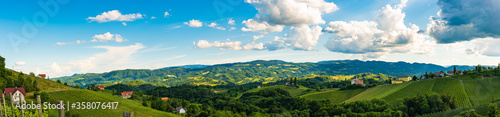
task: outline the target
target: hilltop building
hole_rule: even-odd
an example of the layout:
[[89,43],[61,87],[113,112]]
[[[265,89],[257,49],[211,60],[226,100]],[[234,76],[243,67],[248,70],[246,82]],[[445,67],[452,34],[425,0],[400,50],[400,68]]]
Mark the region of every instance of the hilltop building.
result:
[[95,87],[101,90],[104,90],[105,89],[104,86],[97,86]]
[[122,97],[126,99],[127,99],[131,97],[133,93],[133,91],[125,91],[121,93],[121,97]]
[[46,79],[44,78],[46,78],[46,74],[38,74],[37,78],[38,77]]
[[358,79],[353,79],[351,82],[351,84],[362,85],[363,85],[363,81],[362,81]]
[[438,72],[433,73],[437,76],[436,77],[440,78],[438,77],[444,77],[444,73]]
[[[9,96],[9,93],[11,93],[15,104],[16,103],[22,102],[20,101],[26,99],[24,98],[26,95],[25,89],[22,87],[16,87],[14,88],[4,88],[4,92],[2,93],[6,96]],[[4,98],[2,97],[1,96],[0,94],[0,97],[1,98]],[[24,102],[26,102],[25,100]]]
[[411,81],[412,79],[412,77],[400,77],[398,78],[393,79],[395,80],[391,80],[391,84],[398,84]]

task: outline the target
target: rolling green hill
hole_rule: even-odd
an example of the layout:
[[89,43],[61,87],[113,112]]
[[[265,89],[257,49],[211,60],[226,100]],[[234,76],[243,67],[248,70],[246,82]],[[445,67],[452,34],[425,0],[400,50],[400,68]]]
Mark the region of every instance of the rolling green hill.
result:
[[253,82],[263,82],[276,81],[280,79],[294,77],[305,77],[313,75],[353,75],[363,73],[380,73],[398,77],[399,76],[411,76],[425,73],[427,71],[441,71],[452,70],[454,67],[444,67],[439,65],[418,63],[394,62],[372,61],[346,60],[325,61],[314,63],[297,63],[274,60],[267,61],[261,60],[247,62],[223,64],[199,67],[176,67],[152,70],[144,69],[137,69],[119,70],[103,73],[76,74],[72,76],[63,77],[59,78],[62,82],[66,82],[70,85],[75,85],[86,86],[92,84],[114,84],[120,82],[128,82],[136,80],[152,83],[161,83],[169,86],[173,86],[190,83],[201,84],[221,85],[230,83],[239,84],[245,84]]
[[75,114],[89,116],[122,116],[122,112],[134,112],[134,116],[144,117],[145,116],[154,117],[165,116],[172,117],[179,116],[172,113],[165,112],[156,110],[151,108],[142,106],[140,102],[132,101],[134,100],[124,99],[120,97],[107,94],[99,92],[87,90],[67,90],[65,91],[61,91],[48,93],[51,103],[55,103],[60,100],[72,102],[118,102],[119,104],[117,109],[105,109],[107,110],[99,109],[79,109],[81,110],[74,109],[69,111]]
[[494,99],[499,99],[500,97],[500,77],[495,77],[493,78],[489,78],[474,80],[463,80],[463,83],[466,88],[465,89],[469,97],[472,104],[474,105],[478,105],[485,104],[490,102]]
[[[491,100],[491,96],[485,98],[479,94],[487,94],[483,92],[477,94],[479,95],[468,93],[469,92],[473,92],[469,90],[476,90],[476,88],[467,89],[467,93],[461,83],[460,80],[451,78],[438,78],[436,79],[431,79],[419,81],[412,82],[408,82],[400,84],[381,85],[363,90],[365,89],[351,90],[334,90],[319,92],[311,93],[300,96],[307,99],[317,100],[324,99],[328,99],[335,103],[348,102],[358,101],[363,100],[370,100],[375,98],[379,99],[383,99],[389,102],[394,102],[399,99],[403,99],[407,97],[414,97],[420,94],[436,93],[443,94],[453,95],[457,100],[458,105],[461,107],[466,107],[474,105],[469,100],[469,96],[474,97],[470,99],[475,103],[482,104],[486,103]],[[500,89],[500,79],[489,80],[494,82],[489,82],[485,84],[485,81],[479,80],[464,81],[464,84],[468,84],[472,86],[464,85],[467,87],[477,87],[482,88],[483,86],[487,87],[496,87],[492,89]],[[494,95],[500,97],[500,94],[496,93]]]

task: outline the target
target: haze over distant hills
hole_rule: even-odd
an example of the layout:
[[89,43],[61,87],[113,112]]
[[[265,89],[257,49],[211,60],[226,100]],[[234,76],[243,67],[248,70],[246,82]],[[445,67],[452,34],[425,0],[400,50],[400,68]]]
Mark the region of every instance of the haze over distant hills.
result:
[[[279,60],[255,60],[257,61],[232,63],[212,65],[189,65],[163,68],[154,70],[136,69],[119,70],[103,73],[98,73],[74,74],[76,75],[56,78],[71,85],[76,85],[85,86],[91,84],[112,84],[120,82],[127,82],[137,80],[170,86],[189,83],[200,83],[218,85],[231,83],[238,84],[244,84],[254,82],[264,82],[275,81],[283,78],[296,77],[301,77],[313,75],[351,75],[368,72],[373,73],[380,73],[390,75],[394,77],[420,75],[426,72],[430,72],[449,71],[453,70],[453,66],[446,67],[434,64],[420,63],[396,62],[372,61],[348,60],[342,60],[322,61],[314,63],[310,62],[300,63],[287,62]],[[471,70],[475,66],[456,66],[458,70]]]

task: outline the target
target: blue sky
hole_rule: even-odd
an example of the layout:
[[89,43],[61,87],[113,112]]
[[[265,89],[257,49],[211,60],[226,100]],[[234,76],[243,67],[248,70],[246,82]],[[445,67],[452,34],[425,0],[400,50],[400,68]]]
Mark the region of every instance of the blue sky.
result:
[[[352,59],[432,63],[440,65],[497,65],[500,57],[499,39],[500,31],[491,27],[500,26],[499,22],[491,19],[500,18],[495,12],[499,11],[500,2],[493,0],[478,1],[468,0],[449,1],[427,0],[314,0],[309,1],[289,0],[248,0],[244,1],[222,0],[144,1],[91,1],[52,0],[44,1],[18,0],[18,1],[0,1],[0,35],[0,55],[7,59],[6,63],[9,68],[25,72],[45,73],[52,77],[71,75],[75,73],[98,73],[121,69],[154,69],[171,66],[194,64],[214,64],[260,60],[282,60],[294,62],[314,62],[326,60],[337,60]],[[469,5],[472,1],[477,3]]]

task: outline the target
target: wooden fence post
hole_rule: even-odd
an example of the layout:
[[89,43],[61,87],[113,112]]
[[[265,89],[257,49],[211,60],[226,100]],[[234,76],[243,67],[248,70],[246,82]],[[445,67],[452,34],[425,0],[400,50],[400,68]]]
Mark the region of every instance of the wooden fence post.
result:
[[134,117],[134,116],[133,112],[124,112],[123,115],[123,117]]
[[64,102],[63,101],[59,101],[60,108],[59,106],[60,110],[59,108],[59,117],[64,117],[64,109],[62,107],[64,106],[62,106]]
[[20,103],[21,107],[20,105],[21,111],[21,117],[24,117],[24,111],[23,106],[24,102],[24,98],[21,98],[20,96],[20,102],[18,104]]
[[11,100],[11,107],[12,117],[15,117],[14,108],[14,100],[13,96],[11,92],[9,92],[9,93]]
[[[3,111],[2,107],[2,103],[0,99],[0,117],[3,117],[3,112],[1,111]],[[2,98],[4,98],[3,95]]]
[[38,112],[38,116],[41,117],[42,117],[42,112],[41,108],[42,110],[41,104],[41,100],[40,95],[37,95],[36,98],[37,98],[37,102],[40,107],[37,108]]
[[[2,93],[3,100],[4,110],[5,117],[9,117],[7,115],[7,111],[6,108],[7,110],[6,104],[5,95]],[[1,110],[0,109],[0,111],[1,111]]]

